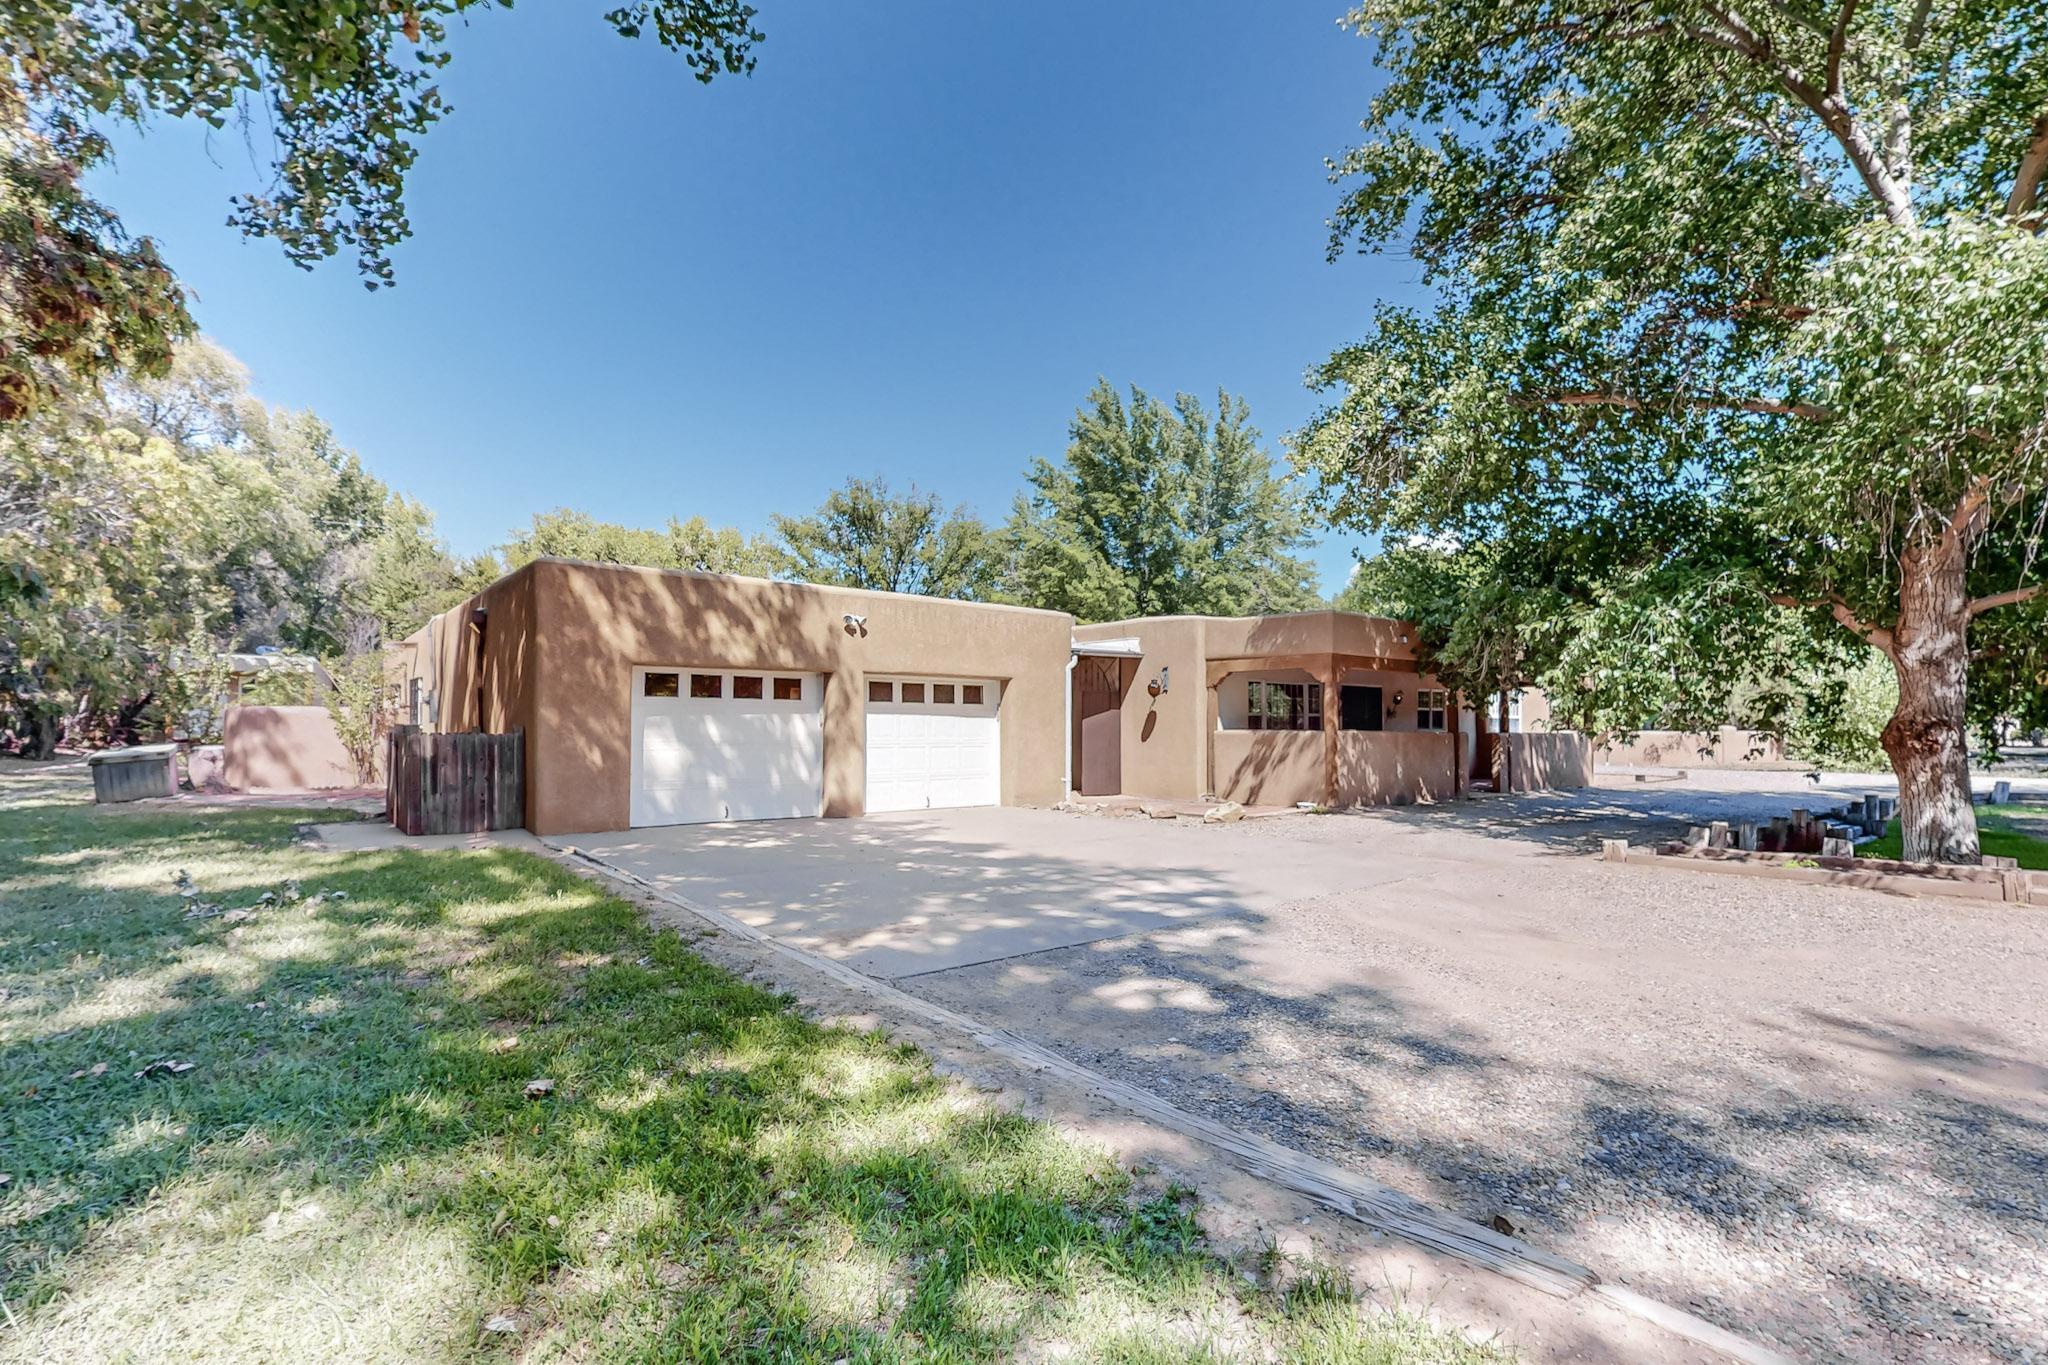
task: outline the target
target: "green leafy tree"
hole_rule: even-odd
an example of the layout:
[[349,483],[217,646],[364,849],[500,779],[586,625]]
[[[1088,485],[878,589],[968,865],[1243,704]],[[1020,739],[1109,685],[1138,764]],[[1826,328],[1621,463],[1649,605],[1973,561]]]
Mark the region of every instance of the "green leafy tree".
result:
[[530,526],[514,535],[501,550],[508,569],[516,569],[538,558],[547,557],[738,575],[771,576],[780,561],[774,547],[761,536],[749,536],[733,528],[713,528],[701,516],[682,521],[672,517],[665,529],[651,530],[598,521],[584,513],[563,508],[533,516]]
[[[1331,400],[1301,439],[1300,460],[1320,475],[1326,514],[1347,525],[1456,540],[1573,567],[1556,659],[1587,710],[1702,662],[1693,690],[1754,673],[1753,647],[1783,636],[1767,617],[1780,607],[1888,657],[1900,691],[1882,742],[1900,781],[1906,856],[1969,862],[1978,856],[1968,789],[1967,724],[2036,701],[2048,676],[2039,546],[2048,469],[2048,264],[2040,189],[2048,163],[2048,13],[2032,0],[1789,0],[1753,10],[1710,0],[1663,0],[1588,8],[1507,0],[1366,0],[1348,22],[1375,43],[1388,79],[1339,175],[1348,179],[1331,249],[1405,244],[1439,294],[1431,311],[1382,308],[1367,339],[1334,355],[1316,378]],[[1970,685],[1973,648],[1998,660]]]
[[453,557],[436,532],[433,515],[423,504],[402,495],[392,495],[383,510],[381,527],[375,536],[361,545],[348,571],[347,607],[351,623],[349,644],[360,652],[382,641],[404,638],[435,615],[466,599],[500,575],[495,557],[486,555],[462,562]]
[[1061,463],[1037,459],[1025,475],[1031,491],[1020,499],[1004,532],[1003,593],[1014,601],[1065,611],[1090,622],[1153,614],[1242,614],[1306,610],[1319,604],[1310,567],[1296,553],[1307,541],[1301,500],[1276,472],[1242,400],[1222,393],[1213,419],[1195,396],[1179,395],[1171,407],[1133,387],[1127,404],[1106,381],[1098,381],[1070,428],[1070,443]]
[[802,517],[775,516],[784,572],[798,581],[979,601],[991,592],[996,564],[989,530],[963,506],[947,512],[937,495],[912,489],[902,496],[892,495],[883,479],[852,479],[829,495],[814,514]]
[[185,461],[168,441],[95,425],[74,415],[47,412],[37,421],[0,427],[0,710],[30,756],[47,756],[68,733],[82,733],[96,714],[112,712],[130,729],[195,640],[212,640],[228,609],[228,595],[213,570],[219,548],[212,538],[208,472]]
[[378,780],[386,739],[397,716],[398,700],[393,686],[387,681],[381,657],[372,652],[331,659],[324,665],[333,686],[320,695],[332,718],[337,737],[350,757],[358,783],[367,787]]
[[[352,249],[371,288],[393,281],[390,251],[411,233],[403,193],[423,135],[449,111],[436,82],[452,56],[448,28],[490,0],[416,0],[378,4],[231,1],[209,6],[178,0],[118,0],[90,5],[48,0],[6,0],[0,12],[0,331],[0,420],[16,420],[57,399],[68,376],[89,380],[120,372],[155,373],[170,365],[176,342],[194,331],[181,288],[148,239],[132,239],[116,214],[80,189],[81,177],[108,157],[107,128],[167,114],[256,130],[275,153],[267,186],[235,199],[229,223],[250,235],[274,238],[300,266]],[[631,0],[608,11],[606,21],[625,37],[647,33],[681,54],[698,81],[752,69],[756,11],[739,0]]]

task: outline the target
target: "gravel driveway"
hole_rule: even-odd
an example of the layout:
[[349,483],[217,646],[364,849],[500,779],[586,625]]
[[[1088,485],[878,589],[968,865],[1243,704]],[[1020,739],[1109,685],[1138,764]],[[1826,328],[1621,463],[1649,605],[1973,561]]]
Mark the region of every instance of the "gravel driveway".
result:
[[1794,774],[1779,792],[1612,782],[1592,792],[1216,827],[1138,820],[1114,822],[1149,855],[1274,868],[1355,850],[1362,887],[904,979],[904,987],[1050,1044],[1074,1058],[1481,1220],[1504,1216],[1530,1239],[1799,1357],[1875,1361],[2048,1360],[2048,914],[1600,863],[1583,854],[1603,834],[1648,838],[1689,822],[1823,806],[1863,785],[1817,795]]

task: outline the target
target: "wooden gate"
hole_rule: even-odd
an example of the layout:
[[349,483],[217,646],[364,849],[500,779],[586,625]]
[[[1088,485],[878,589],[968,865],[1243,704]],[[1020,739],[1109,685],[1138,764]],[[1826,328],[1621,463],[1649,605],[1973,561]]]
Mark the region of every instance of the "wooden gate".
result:
[[1083,656],[1078,660],[1074,673],[1075,752],[1072,768],[1079,794],[1090,796],[1121,794],[1122,703],[1132,677],[1133,662],[1119,657]]
[[406,835],[482,832],[523,826],[523,730],[503,734],[471,733],[432,734],[409,725],[392,728],[387,775],[387,818]]

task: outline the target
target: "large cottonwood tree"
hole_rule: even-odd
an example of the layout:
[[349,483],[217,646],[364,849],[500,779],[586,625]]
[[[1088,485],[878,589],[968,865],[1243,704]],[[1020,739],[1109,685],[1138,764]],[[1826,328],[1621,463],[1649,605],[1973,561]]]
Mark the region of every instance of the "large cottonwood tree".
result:
[[[1606,610],[1636,590],[1711,598],[1701,627],[1790,607],[1880,648],[1896,668],[1901,698],[1882,739],[1900,780],[1905,849],[1910,858],[1976,861],[1965,730],[1973,710],[2040,711],[2048,667],[2040,545],[2048,494],[2048,213],[2048,8],[2033,0],[1620,0],[1365,0],[1348,23],[1375,43],[1388,82],[1372,103],[1362,144],[1333,166],[1347,184],[1331,248],[1408,246],[1438,293],[1433,310],[1383,309],[1365,340],[1333,356],[1319,377],[1332,399],[1299,443],[1339,521],[1580,562]],[[1571,679],[1593,689],[1630,672],[1626,657]]]

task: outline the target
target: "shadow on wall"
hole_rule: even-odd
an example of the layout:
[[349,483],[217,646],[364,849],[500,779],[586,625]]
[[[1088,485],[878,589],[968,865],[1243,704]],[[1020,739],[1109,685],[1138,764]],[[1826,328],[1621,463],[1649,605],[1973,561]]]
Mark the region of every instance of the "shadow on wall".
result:
[[1450,733],[1437,731],[1344,731],[1339,733],[1339,766],[1338,799],[1340,805],[1399,805],[1449,800],[1456,795],[1455,739]]
[[1321,731],[1257,731],[1220,729],[1213,732],[1217,797],[1247,805],[1293,805],[1300,802],[1324,803],[1329,800],[1324,781],[1323,736]]
[[253,792],[339,789],[360,786],[354,764],[336,732],[331,714],[322,706],[237,706],[228,709],[222,730],[226,783],[232,790]]
[[1509,768],[1509,790],[1515,792],[1576,789],[1593,785],[1593,753],[1590,739],[1581,733],[1570,731],[1513,732],[1504,737],[1494,736],[1495,743],[1504,738],[1508,746]]

